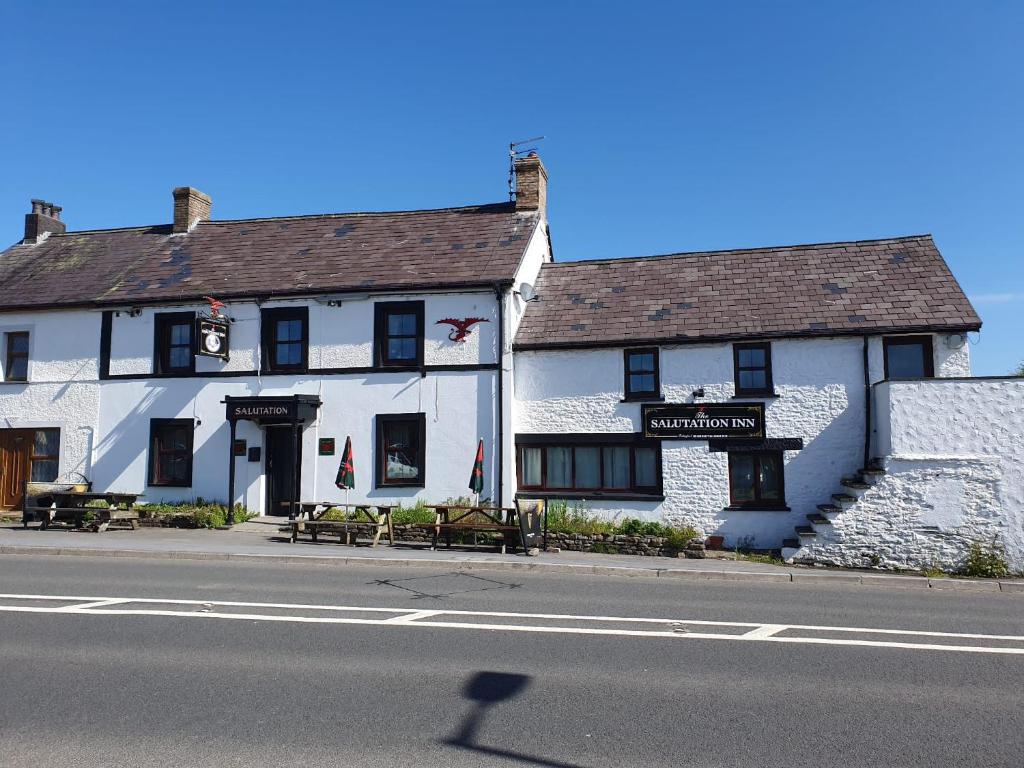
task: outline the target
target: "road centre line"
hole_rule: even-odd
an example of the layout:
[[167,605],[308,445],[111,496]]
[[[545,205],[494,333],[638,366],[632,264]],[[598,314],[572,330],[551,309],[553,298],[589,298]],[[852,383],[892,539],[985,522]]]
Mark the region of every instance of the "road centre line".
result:
[[[155,616],[185,618],[207,618],[304,623],[396,626],[567,634],[747,641],[889,648],[1024,655],[1024,636],[889,629],[696,620],[449,610],[445,609],[427,610],[393,608],[152,598],[0,594],[0,601],[50,601],[72,604],[55,606],[19,605],[0,605],[0,612],[11,612],[117,616]],[[783,631],[800,632],[837,632],[867,635],[900,635],[906,638],[943,638],[962,640],[1006,641],[1019,643],[1020,647],[969,645],[881,640],[854,637],[842,638],[779,636]],[[518,622],[533,620],[658,625],[666,628],[650,630],[577,626],[556,626],[522,623],[490,623],[467,621],[429,621],[440,616],[514,619]],[[247,608],[301,611],[320,611],[392,614],[385,618],[357,618],[342,616],[310,616],[216,611],[210,608]],[[750,628],[744,633],[679,631],[679,626],[708,628]],[[171,610],[152,608],[129,608],[132,603],[144,605],[171,605],[194,610]]]

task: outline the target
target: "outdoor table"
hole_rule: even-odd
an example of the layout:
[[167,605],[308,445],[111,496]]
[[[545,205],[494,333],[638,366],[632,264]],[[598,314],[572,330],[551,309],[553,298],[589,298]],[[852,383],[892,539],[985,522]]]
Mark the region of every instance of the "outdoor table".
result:
[[435,523],[416,524],[415,527],[432,529],[433,535],[431,549],[436,549],[439,536],[444,532],[446,547],[451,547],[451,532],[456,531],[469,531],[473,533],[473,545],[476,546],[476,533],[480,531],[493,531],[502,533],[503,537],[500,547],[501,553],[505,553],[509,534],[514,532],[525,552],[526,544],[517,521],[517,510],[513,508],[447,505],[427,506],[435,512]]
[[[386,532],[390,546],[394,544],[394,536],[390,506],[358,504],[349,504],[334,502],[299,502],[297,506],[299,511],[296,519],[289,521],[291,543],[295,543],[299,533],[309,532],[313,542],[318,541],[318,532],[337,533],[340,541],[346,544],[356,544],[356,531],[350,531],[350,526],[368,525],[376,529],[370,546],[375,547],[378,543],[382,534]],[[321,519],[330,509],[342,509],[353,515],[352,519],[338,521]],[[302,520],[303,514],[308,519]]]
[[[126,525],[134,531],[138,526],[138,514],[134,507],[140,494],[111,492],[53,491],[45,494],[45,498],[52,499],[50,506],[30,506],[27,499],[23,513],[23,526],[27,528],[29,522],[38,521],[41,529],[45,530],[54,522],[73,522],[76,528],[88,528],[96,532],[106,531],[112,524]],[[106,502],[106,507],[89,507],[87,503],[98,500]],[[86,524],[87,515],[92,515],[92,519]]]

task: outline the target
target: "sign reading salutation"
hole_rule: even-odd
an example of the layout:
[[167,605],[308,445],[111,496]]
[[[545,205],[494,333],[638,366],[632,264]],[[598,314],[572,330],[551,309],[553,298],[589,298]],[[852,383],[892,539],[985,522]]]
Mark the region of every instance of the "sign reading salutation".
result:
[[644,436],[650,438],[689,439],[728,438],[765,438],[764,403],[703,403],[695,404],[661,405],[645,404],[642,408],[642,416]]

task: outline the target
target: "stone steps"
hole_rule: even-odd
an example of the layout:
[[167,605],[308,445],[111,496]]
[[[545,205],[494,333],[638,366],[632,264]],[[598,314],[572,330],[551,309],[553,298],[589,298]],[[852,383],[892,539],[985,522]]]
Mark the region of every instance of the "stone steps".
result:
[[872,487],[871,484],[857,478],[842,478],[840,482],[843,487],[859,490],[866,490]]
[[800,525],[795,527],[796,534],[801,537],[810,537],[817,536],[812,526],[808,525]]
[[810,521],[812,525],[830,525],[831,521],[826,517],[822,514],[818,513],[812,513],[805,516]]
[[833,504],[822,504],[817,506],[817,508],[821,513],[826,514],[834,514],[838,513],[842,511],[841,507]]

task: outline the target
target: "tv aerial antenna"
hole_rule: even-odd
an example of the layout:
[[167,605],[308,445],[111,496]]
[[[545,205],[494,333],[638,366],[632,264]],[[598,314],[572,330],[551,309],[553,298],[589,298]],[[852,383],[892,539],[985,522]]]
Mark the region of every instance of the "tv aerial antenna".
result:
[[508,179],[509,195],[509,201],[515,200],[515,161],[519,158],[526,156],[532,152],[536,152],[536,146],[526,146],[545,139],[544,135],[532,138],[510,143],[508,151],[509,153],[509,175]]

